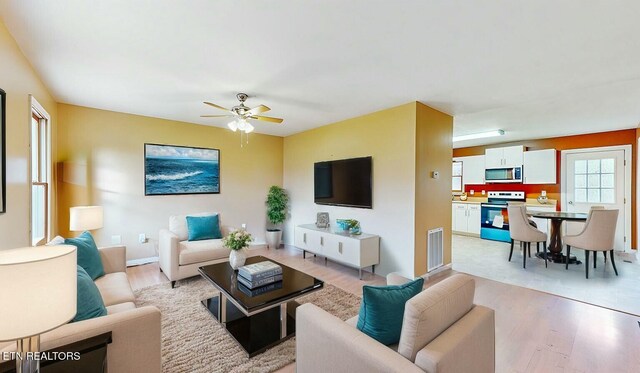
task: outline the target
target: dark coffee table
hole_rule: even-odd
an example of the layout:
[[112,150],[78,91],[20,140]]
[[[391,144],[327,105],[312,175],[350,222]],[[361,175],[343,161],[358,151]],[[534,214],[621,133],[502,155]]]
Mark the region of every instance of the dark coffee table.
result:
[[219,295],[201,302],[215,318],[225,327],[228,332],[248,354],[252,357],[281,342],[295,335],[295,318],[296,298],[322,289],[324,282],[304,273],[262,256],[247,257],[246,264],[250,264],[268,260],[281,265],[283,272],[283,281],[271,287],[254,289],[254,293],[261,293],[252,296],[251,291],[237,282],[237,272],[226,262],[200,267],[198,272],[220,291]]

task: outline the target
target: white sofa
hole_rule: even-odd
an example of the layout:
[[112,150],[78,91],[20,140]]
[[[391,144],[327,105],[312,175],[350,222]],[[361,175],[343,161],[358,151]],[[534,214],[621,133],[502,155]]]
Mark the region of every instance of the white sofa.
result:
[[[159,235],[159,258],[160,270],[164,272],[171,282],[173,288],[178,280],[198,275],[198,268],[202,266],[227,261],[231,250],[223,246],[222,239],[213,239],[197,241],[188,241],[188,232],[186,216],[204,216],[218,214],[220,220],[220,215],[216,212],[203,212],[191,214],[170,216],[169,221],[169,228],[160,230]],[[221,232],[223,236],[227,235],[231,229],[220,224]]]
[[465,372],[490,373],[495,371],[495,322],[493,309],[473,304],[475,281],[469,276],[458,274],[446,279],[415,296],[406,303],[399,345],[385,346],[356,328],[358,317],[343,321],[310,303],[299,306],[296,311],[296,367],[298,372],[312,373],[329,372],[370,373],[381,372],[409,372],[454,373]]
[[[138,372],[155,373],[161,372],[161,314],[158,308],[151,306],[135,308],[135,297],[128,280],[126,272],[126,248],[122,246],[99,248],[105,275],[95,280],[97,286],[105,304],[108,314],[104,316],[76,322],[69,323],[41,335],[41,350],[48,350],[66,345],[108,332],[112,332],[112,343],[108,344],[107,351],[107,364],[110,372],[134,373]],[[17,347],[15,342],[0,342],[0,363],[2,359],[1,352],[16,351]]]

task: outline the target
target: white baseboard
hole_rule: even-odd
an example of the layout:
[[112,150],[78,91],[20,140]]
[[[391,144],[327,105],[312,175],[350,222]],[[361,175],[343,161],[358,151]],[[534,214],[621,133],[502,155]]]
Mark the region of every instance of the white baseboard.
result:
[[126,263],[127,267],[134,266],[136,266],[150,263],[157,262],[159,261],[159,257],[155,256],[154,257],[142,258],[138,259],[128,260]]

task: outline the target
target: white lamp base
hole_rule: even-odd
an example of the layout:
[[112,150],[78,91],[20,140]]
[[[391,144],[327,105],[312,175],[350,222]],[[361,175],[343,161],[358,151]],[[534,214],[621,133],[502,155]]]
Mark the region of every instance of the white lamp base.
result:
[[34,358],[33,354],[27,354],[40,351],[40,335],[30,337],[21,339],[17,341],[18,355],[16,359],[16,373],[33,373],[40,372],[40,360],[32,359]]

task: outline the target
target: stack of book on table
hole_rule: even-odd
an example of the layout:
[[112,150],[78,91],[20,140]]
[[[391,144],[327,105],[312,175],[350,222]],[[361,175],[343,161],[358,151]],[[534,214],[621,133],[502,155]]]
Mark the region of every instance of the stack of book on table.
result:
[[238,272],[237,281],[249,289],[253,289],[278,282],[278,281],[282,281],[282,269],[278,264],[268,261],[263,261],[238,268]]

